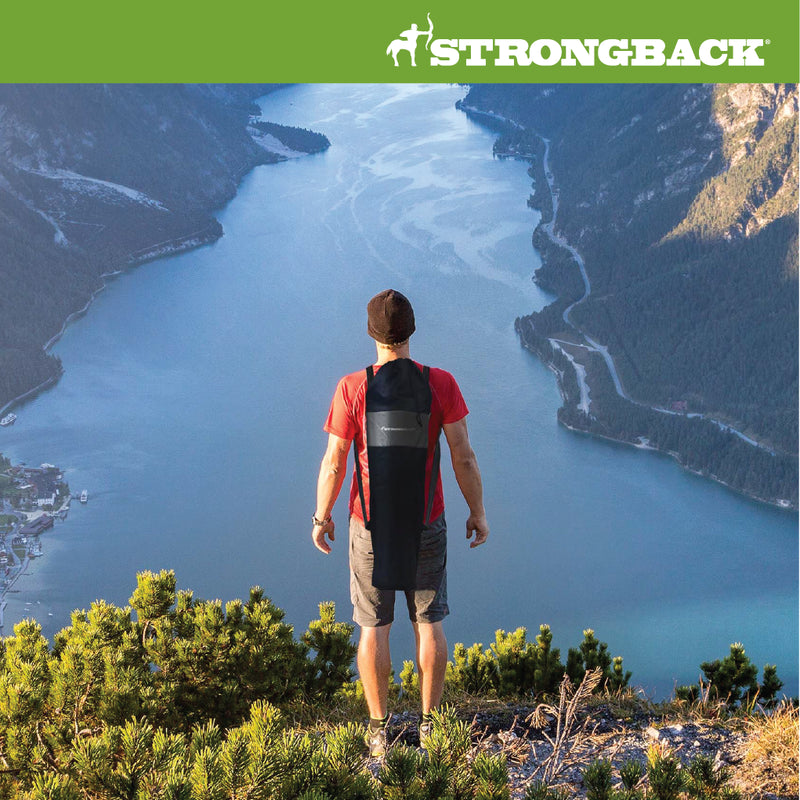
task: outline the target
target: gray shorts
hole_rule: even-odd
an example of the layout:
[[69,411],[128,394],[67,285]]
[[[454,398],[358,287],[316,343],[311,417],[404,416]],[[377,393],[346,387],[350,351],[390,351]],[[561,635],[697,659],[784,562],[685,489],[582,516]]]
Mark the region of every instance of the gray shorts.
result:
[[[417,569],[417,589],[405,592],[411,622],[431,623],[443,620],[448,614],[446,575],[446,522],[443,514],[422,529]],[[362,627],[377,627],[391,623],[394,618],[395,590],[379,590],[372,585],[373,556],[371,534],[355,516],[351,516],[349,553],[351,577],[350,588],[354,622]]]

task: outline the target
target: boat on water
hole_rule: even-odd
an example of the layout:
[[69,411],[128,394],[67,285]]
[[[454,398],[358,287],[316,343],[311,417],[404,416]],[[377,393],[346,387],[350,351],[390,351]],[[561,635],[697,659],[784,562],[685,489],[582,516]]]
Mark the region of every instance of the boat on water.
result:
[[12,412],[3,417],[0,421],[0,426],[8,426],[14,423],[17,418],[16,414]]
[[88,492],[85,488],[81,493],[79,498],[81,503],[87,503],[88,501]]

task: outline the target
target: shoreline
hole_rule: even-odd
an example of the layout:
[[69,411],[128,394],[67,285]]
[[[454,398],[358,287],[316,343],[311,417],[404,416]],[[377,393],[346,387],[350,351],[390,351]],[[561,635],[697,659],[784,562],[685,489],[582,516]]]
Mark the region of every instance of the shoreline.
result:
[[[102,273],[98,276],[102,283],[91,295],[86,304],[80,309],[67,316],[60,330],[42,346],[46,352],[61,338],[70,324],[86,314],[97,296],[108,287],[107,279],[116,277],[147,262],[162,257],[179,254],[217,241],[224,233],[216,220],[212,220],[206,228],[147,246],[129,254],[123,266],[117,269]],[[213,227],[217,227],[218,232],[216,236],[191,240]]]
[[22,403],[28,399],[31,398],[55,383],[60,379],[61,373],[52,376],[36,386],[21,395],[12,399],[4,406],[0,410],[0,415],[4,415],[8,411],[14,408],[17,404]]
[[797,509],[789,505],[782,505],[773,501],[758,497],[738,489],[722,479],[712,474],[706,474],[694,469],[683,463],[678,452],[660,448],[641,441],[637,442],[587,431],[559,420],[559,424],[571,432],[588,437],[600,439],[616,444],[644,451],[652,452],[671,459],[683,470],[688,473],[704,480],[708,480],[752,502],[768,506],[777,511],[788,511],[796,513]]
[[[548,164],[550,140],[539,134],[534,133],[545,146],[542,165],[553,205],[553,218],[548,222],[540,225],[549,239],[555,246],[566,250],[574,259],[579,269],[584,285],[584,295],[570,304],[563,312],[562,318],[573,330],[587,342],[590,349],[601,355],[608,368],[617,393],[622,399],[639,406],[660,413],[677,416],[682,415],[661,405],[656,405],[633,398],[625,389],[607,344],[603,346],[571,320],[571,312],[579,305],[585,302],[591,294],[591,284],[584,260],[577,249],[562,236],[556,234],[555,227],[558,210],[557,194],[554,184],[554,178]],[[776,455],[775,451],[730,425],[715,418],[699,412],[688,412],[682,416],[689,418],[700,418],[713,424],[722,430],[733,434],[748,444]]]
[[[569,431],[586,437],[599,439],[616,444],[640,450],[647,451],[671,458],[682,470],[705,480],[709,480],[746,499],[782,512],[798,513],[797,507],[760,497],[739,489],[722,479],[710,473],[705,474],[684,464],[678,452],[665,449],[652,445],[648,439],[636,441],[607,435],[586,430],[568,423],[557,417],[558,424]],[[520,337],[522,347],[541,361],[554,374],[560,395],[564,404],[570,399],[563,385],[563,372],[553,363],[542,356]]]
[[[180,254],[213,243],[223,236],[224,232],[216,219],[214,217],[206,228],[153,244],[129,253],[122,267],[102,273],[98,277],[102,284],[91,295],[83,307],[69,314],[64,321],[59,331],[42,346],[43,352],[48,352],[64,335],[69,325],[81,318],[88,312],[96,297],[108,287],[108,279],[116,277],[149,261],[164,257]],[[64,372],[63,367],[58,373],[7,402],[0,410],[0,416],[31,399],[60,380]],[[215,235],[203,236],[211,229],[215,229]]]
[[[107,288],[109,280],[152,260],[182,253],[213,243],[225,234],[221,226],[213,216],[208,225],[203,229],[154,244],[128,254],[123,266],[100,274],[101,285],[93,291],[89,299],[82,308],[68,315],[62,324],[61,329],[43,345],[42,349],[46,352],[59,341],[71,324],[84,316],[89,310],[96,297]],[[62,367],[56,374],[9,401],[0,410],[0,416],[34,398],[44,391],[56,385],[65,372]],[[9,601],[7,596],[21,577],[27,573],[33,559],[27,555],[7,585],[0,588],[0,636],[5,629],[5,614]],[[213,230],[215,235],[202,235]]]

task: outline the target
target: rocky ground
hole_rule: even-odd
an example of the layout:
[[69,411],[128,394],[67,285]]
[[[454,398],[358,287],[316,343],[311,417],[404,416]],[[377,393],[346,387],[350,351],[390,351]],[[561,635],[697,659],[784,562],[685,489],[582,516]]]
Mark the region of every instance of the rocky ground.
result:
[[[529,785],[536,780],[544,780],[551,786],[564,788],[570,797],[583,798],[587,795],[581,772],[596,759],[610,760],[613,766],[614,783],[619,784],[619,768],[623,763],[633,760],[645,765],[649,748],[653,746],[675,753],[685,765],[700,755],[712,758],[717,768],[726,767],[730,769],[732,787],[739,789],[744,797],[797,797],[796,790],[784,792],[756,791],[751,776],[745,776],[745,753],[751,734],[745,721],[736,717],[724,719],[704,718],[699,715],[687,715],[681,718],[639,711],[622,710],[611,703],[599,703],[575,715],[571,722],[562,715],[560,728],[557,708],[518,707],[476,712],[472,717],[472,737],[475,748],[494,753],[504,753],[508,764],[512,799],[522,800]],[[418,747],[418,713],[406,712],[394,716],[388,731],[389,742]],[[368,767],[376,775],[380,763],[373,759]]]

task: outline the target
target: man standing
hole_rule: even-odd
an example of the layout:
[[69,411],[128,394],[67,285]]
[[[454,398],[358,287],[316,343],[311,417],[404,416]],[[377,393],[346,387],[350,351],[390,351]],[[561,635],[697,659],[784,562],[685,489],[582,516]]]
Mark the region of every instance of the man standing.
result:
[[373,540],[364,514],[370,507],[368,450],[365,426],[367,383],[385,364],[405,358],[428,378],[431,396],[425,471],[425,522],[419,540],[415,587],[405,591],[410,619],[414,628],[423,717],[420,727],[421,742],[430,730],[430,712],[441,702],[447,659],[447,644],[441,623],[448,612],[446,581],[446,528],[441,480],[438,471],[438,440],[440,431],[444,430],[456,479],[470,511],[466,524],[466,537],[474,548],[487,540],[489,529],[483,504],[483,490],[477,460],[469,442],[466,420],[468,410],[454,377],[444,370],[425,367],[410,361],[409,339],[416,326],[410,301],[397,291],[387,290],[369,300],[367,333],[376,341],[377,359],[372,368],[347,375],[338,382],[324,429],[330,435],[318,478],[316,510],[312,518],[312,537],[315,547],[327,555],[335,538],[331,513],[345,477],[347,456],[353,440],[360,470],[354,470],[349,502],[350,522],[350,581],[353,619],[361,628],[357,662],[370,715],[368,738],[371,756],[383,756],[386,746],[387,702],[391,665],[389,634],[394,617],[395,591],[373,586]]

